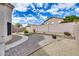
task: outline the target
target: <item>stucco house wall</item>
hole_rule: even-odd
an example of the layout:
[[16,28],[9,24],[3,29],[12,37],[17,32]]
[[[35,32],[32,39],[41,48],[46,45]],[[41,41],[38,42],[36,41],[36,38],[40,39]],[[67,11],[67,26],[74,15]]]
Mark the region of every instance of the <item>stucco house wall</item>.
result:
[[11,17],[13,6],[11,4],[7,3],[0,3],[0,56],[3,56],[5,53],[5,43],[12,38],[12,35],[7,35],[7,22],[11,23],[11,19],[12,21]]
[[[0,38],[5,41],[6,42],[12,38],[12,35],[7,35],[7,22],[11,23],[12,18],[11,17],[12,12],[13,8],[13,6],[11,4],[7,3],[1,3],[0,6]],[[4,40],[4,39],[5,39],[6,40]]]
[[55,24],[59,23],[58,24],[64,21],[63,18],[50,18],[46,20],[46,22],[45,20],[43,24],[52,24],[57,23]]

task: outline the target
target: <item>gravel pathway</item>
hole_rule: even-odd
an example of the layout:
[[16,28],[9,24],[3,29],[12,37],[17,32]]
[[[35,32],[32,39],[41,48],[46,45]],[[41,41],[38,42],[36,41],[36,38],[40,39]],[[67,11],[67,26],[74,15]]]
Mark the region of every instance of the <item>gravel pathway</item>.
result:
[[44,35],[34,34],[30,36],[29,36],[28,40],[17,46],[10,49],[6,51],[5,50],[5,55],[8,56],[25,56],[29,55],[38,49],[50,43],[54,42],[54,41],[51,36]]

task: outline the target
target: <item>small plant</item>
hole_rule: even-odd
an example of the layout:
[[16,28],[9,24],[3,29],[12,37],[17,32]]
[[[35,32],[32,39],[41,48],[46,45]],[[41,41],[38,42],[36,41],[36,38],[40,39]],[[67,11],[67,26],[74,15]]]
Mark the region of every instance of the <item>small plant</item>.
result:
[[24,30],[24,33],[29,33],[29,31],[28,30]]
[[68,32],[64,32],[64,35],[69,36],[70,36],[72,35]]
[[45,32],[42,33],[45,34]]
[[52,38],[55,39],[56,39],[56,35],[52,35]]

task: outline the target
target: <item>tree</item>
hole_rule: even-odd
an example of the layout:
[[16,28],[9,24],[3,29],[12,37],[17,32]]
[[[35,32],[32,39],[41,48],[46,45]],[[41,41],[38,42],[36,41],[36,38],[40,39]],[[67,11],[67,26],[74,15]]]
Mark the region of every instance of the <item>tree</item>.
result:
[[75,15],[69,15],[71,16],[66,16],[64,19],[65,22],[78,22],[79,21],[79,17]]
[[15,23],[15,25],[18,29],[17,28],[17,32],[19,32],[19,28],[23,25],[19,23]]
[[22,24],[18,23],[16,23],[15,26],[18,27],[22,26]]

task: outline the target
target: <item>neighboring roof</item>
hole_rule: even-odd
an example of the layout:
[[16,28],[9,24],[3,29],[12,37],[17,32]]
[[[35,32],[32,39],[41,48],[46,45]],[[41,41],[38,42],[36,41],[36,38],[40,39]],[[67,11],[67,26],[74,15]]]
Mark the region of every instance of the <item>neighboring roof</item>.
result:
[[55,17],[51,17],[49,18],[42,23],[43,24],[49,20],[53,18],[60,19],[64,19],[62,18]]
[[14,7],[12,4],[8,3],[0,3],[1,5],[5,5],[11,8],[15,8]]

